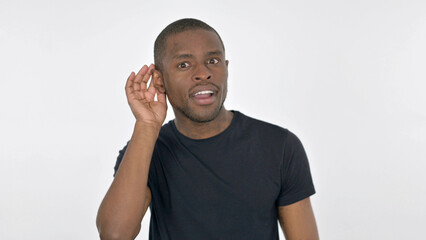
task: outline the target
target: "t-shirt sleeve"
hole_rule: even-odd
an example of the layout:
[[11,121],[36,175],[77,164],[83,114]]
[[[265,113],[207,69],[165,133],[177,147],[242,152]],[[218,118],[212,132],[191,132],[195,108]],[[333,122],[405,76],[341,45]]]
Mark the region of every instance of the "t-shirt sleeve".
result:
[[[126,145],[119,151],[119,155],[117,157],[116,163],[114,167],[114,172],[113,176],[115,177],[116,175],[123,158],[127,148],[130,141],[128,141]],[[147,183],[148,187],[152,190],[153,185],[152,172],[152,166],[153,164],[151,160],[151,162],[148,177],[148,181]],[[156,153],[155,150],[153,155],[157,154]]]
[[277,201],[277,206],[283,206],[288,205],[304,199],[314,194],[315,192],[309,164],[307,156],[302,144],[298,137],[289,131],[286,138],[284,145],[283,160],[281,168],[281,189]]
[[114,172],[113,176],[115,177],[116,174],[118,170],[125,153],[125,152],[130,141],[128,141],[126,145],[125,144],[124,148],[119,151],[119,154],[117,158],[116,163],[114,167]]

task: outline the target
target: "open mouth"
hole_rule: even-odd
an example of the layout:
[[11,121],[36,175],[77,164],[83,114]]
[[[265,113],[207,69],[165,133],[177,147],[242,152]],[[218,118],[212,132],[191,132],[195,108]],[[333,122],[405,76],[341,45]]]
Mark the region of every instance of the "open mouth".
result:
[[197,98],[201,99],[211,97],[214,93],[213,91],[209,90],[203,90],[205,91],[200,91],[194,94],[194,97]]
[[197,92],[196,93],[192,95],[192,98],[197,104],[202,105],[207,105],[213,103],[216,97],[214,91],[210,90],[205,90]]

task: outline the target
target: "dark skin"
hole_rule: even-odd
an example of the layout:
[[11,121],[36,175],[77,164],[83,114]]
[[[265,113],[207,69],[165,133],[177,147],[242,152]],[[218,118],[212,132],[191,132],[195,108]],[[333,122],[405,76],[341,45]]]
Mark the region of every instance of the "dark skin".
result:
[[[162,62],[163,68],[161,72],[155,69],[155,65],[143,66],[137,74],[132,72],[126,83],[126,96],[131,109],[136,119],[134,131],[119,169],[98,211],[97,224],[101,239],[134,239],[139,233],[142,220],[152,199],[151,191],[147,185],[148,172],[154,146],[167,113],[166,94],[173,108],[175,115],[175,123],[179,132],[190,138],[197,139],[209,138],[218,134],[229,126],[234,115],[223,106],[227,92],[228,62],[225,58],[225,52],[218,37],[214,32],[203,30],[190,30],[172,36],[167,39],[167,46]],[[287,240],[319,239],[315,220],[309,198],[290,205],[278,207],[278,219]],[[208,90],[212,92],[208,101],[201,101],[194,97],[194,93]],[[151,81],[148,87],[149,78]]]
[[[166,91],[168,99],[173,108],[175,116],[175,123],[179,131],[183,134],[191,138],[196,139],[208,138],[218,134],[228,127],[232,119],[233,114],[225,109],[223,105],[227,92],[228,62],[225,58],[224,50],[217,35],[213,32],[204,30],[194,30],[177,34],[168,38],[167,43],[167,49],[162,61],[163,65],[163,72],[154,71],[161,76],[154,86],[161,91]],[[211,104],[207,105],[198,105],[191,96],[192,90],[196,87],[207,86],[213,88],[215,101]]]

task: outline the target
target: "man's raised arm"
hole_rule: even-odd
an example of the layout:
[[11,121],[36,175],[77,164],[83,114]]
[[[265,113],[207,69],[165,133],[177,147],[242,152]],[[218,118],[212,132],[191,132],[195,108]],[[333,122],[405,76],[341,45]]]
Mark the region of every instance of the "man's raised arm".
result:
[[[167,110],[166,97],[164,91],[160,91],[153,85],[162,82],[160,74],[154,70],[154,64],[148,67],[144,65],[136,75],[132,72],[127,81],[125,89],[128,102],[135,117],[136,121],[133,134],[116,175],[99,208],[96,223],[101,239],[105,240],[110,239],[134,239],[140,231],[140,225],[142,220],[151,201],[151,191],[147,185],[149,168],[156,141],[165,118]],[[147,82],[152,77],[151,82],[147,89]],[[157,101],[154,101],[154,95],[157,95]]]

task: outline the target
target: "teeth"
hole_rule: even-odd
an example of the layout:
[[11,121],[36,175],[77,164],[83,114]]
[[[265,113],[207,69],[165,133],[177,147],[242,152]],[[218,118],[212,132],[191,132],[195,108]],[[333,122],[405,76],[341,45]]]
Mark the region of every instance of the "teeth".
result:
[[194,96],[201,94],[213,94],[213,91],[209,90],[204,90],[206,91],[201,91],[194,94]]

